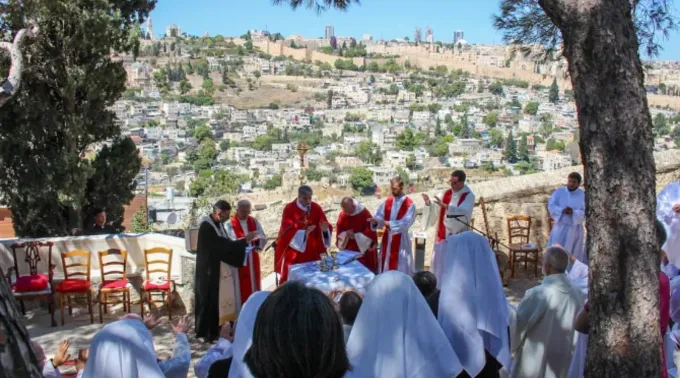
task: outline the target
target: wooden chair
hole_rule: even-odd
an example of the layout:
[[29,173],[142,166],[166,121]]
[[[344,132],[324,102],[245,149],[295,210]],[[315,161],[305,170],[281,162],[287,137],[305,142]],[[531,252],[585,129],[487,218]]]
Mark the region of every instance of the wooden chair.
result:
[[[53,282],[54,269],[56,266],[52,264],[52,252],[53,242],[48,242],[31,241],[23,243],[16,243],[11,246],[14,266],[10,267],[7,273],[7,278],[11,285],[13,296],[19,301],[22,314],[25,315],[25,308],[24,301],[28,300],[45,299],[48,303],[48,307],[51,319],[51,326],[56,326],[53,293],[54,293]],[[28,267],[27,274],[22,273],[19,269],[17,254],[19,250],[23,250],[25,255],[23,260]],[[47,248],[47,255],[41,256],[40,252],[42,248]],[[46,257],[47,264],[39,264]]]
[[[123,303],[123,308],[125,312],[130,312],[130,298],[129,281],[126,277],[127,269],[127,251],[120,249],[110,249],[98,252],[101,277],[102,282],[99,291],[99,317],[100,323],[103,323],[103,313],[107,313],[107,305],[121,303]],[[106,258],[109,261],[105,262]]]
[[64,272],[64,280],[56,286],[55,292],[59,294],[59,300],[61,319],[61,324],[64,325],[64,316],[65,298],[68,302],[68,312],[72,317],[72,297],[78,295],[86,295],[91,324],[94,322],[93,315],[93,311],[90,274],[91,262],[91,252],[80,250],[75,250],[61,254],[62,261]]
[[[176,284],[171,278],[171,270],[173,250],[164,248],[156,247],[158,248],[144,249],[146,279],[143,284],[140,294],[140,300],[141,316],[144,317],[144,306],[145,302],[149,304],[150,311],[152,303],[165,303],[168,308],[168,314],[171,321],[172,317],[172,302],[174,293],[176,293]],[[152,255],[158,256],[163,255],[166,259],[149,260]],[[153,294],[162,296],[161,299],[154,299]],[[152,273],[156,276],[152,282]],[[162,280],[159,282],[155,281],[158,279]],[[162,276],[157,275],[161,272]]]
[[538,277],[539,251],[536,246],[529,247],[525,246],[529,243],[530,238],[531,224],[531,217],[527,216],[518,215],[507,218],[508,235],[508,239],[510,250],[510,259],[511,277],[514,277],[516,264],[523,261],[525,264],[525,271],[528,267],[528,261],[534,263],[535,276]]

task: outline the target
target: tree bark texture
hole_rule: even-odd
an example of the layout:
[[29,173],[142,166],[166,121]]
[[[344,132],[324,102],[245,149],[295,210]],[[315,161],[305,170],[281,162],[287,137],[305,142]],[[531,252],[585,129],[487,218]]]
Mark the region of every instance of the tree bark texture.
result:
[[661,366],[661,335],[659,323],[659,247],[655,235],[654,214],[656,205],[652,126],[643,80],[643,72],[629,0],[539,0],[540,5],[563,34],[563,53],[567,60],[576,100],[580,130],[580,144],[585,170],[587,221],[587,248],[590,260],[589,301],[590,330],[585,377],[605,377],[658,378]]
[[38,370],[36,357],[32,347],[29,335],[26,329],[20,320],[22,316],[18,309],[10,287],[5,277],[4,272],[0,268],[0,378],[38,378],[42,376],[41,372]]

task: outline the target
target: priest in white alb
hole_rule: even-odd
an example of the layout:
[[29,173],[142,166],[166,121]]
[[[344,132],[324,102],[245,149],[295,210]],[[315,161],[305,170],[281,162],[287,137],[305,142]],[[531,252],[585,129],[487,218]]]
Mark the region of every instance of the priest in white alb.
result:
[[472,214],[475,202],[475,195],[465,183],[466,179],[465,171],[457,170],[451,174],[450,181],[451,188],[445,191],[439,196],[435,196],[434,201],[425,193],[421,194],[426,205],[423,212],[423,232],[436,223],[436,243],[434,247],[430,269],[437,278],[439,287],[441,284],[441,267],[443,263],[442,259],[446,249],[443,243],[448,236],[458,234],[469,229],[467,225],[471,223],[472,219]]
[[588,257],[585,250],[585,235],[584,231],[585,211],[585,192],[579,188],[582,180],[581,176],[578,172],[573,172],[568,175],[567,185],[556,190],[551,196],[548,203],[548,209],[551,217],[555,222],[550,234],[548,245],[560,244],[567,252],[573,255],[581,262],[588,265]]
[[680,268],[680,180],[667,185],[660,193],[657,198],[657,207],[656,212],[657,218],[666,228],[667,239],[663,247],[669,263]]
[[404,181],[399,177],[395,177],[390,181],[392,195],[378,207],[375,217],[369,219],[372,231],[385,227],[381,245],[381,252],[379,268],[379,273],[394,270],[410,275],[415,274],[411,237],[409,231],[416,218],[416,207],[414,202],[404,194]]
[[543,272],[545,276],[540,286],[529,289],[517,308],[515,336],[511,338],[514,355],[512,378],[564,378],[569,370],[578,337],[573,325],[585,302],[585,296],[569,279],[566,273],[569,262],[569,254],[560,247],[548,247],[543,255]]
[[[237,204],[236,215],[225,223],[225,228],[230,239],[235,240],[243,238],[250,232],[256,232],[259,238],[251,243],[254,252],[259,252],[263,250],[267,242],[265,234],[259,222],[254,217],[250,216],[252,209],[251,203],[245,199],[241,199]],[[239,285],[238,290],[239,295],[236,299],[239,309],[253,293],[261,290],[261,280],[260,261],[258,253],[250,253],[244,266],[238,268],[237,280]]]

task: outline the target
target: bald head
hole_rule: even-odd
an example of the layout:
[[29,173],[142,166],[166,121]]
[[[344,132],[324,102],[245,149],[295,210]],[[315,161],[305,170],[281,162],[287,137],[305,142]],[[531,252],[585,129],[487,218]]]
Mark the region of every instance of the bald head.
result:
[[353,198],[349,197],[344,197],[341,202],[340,204],[341,208],[345,214],[349,215],[353,215],[356,210],[356,206]]
[[239,219],[244,220],[251,214],[252,207],[250,201],[246,199],[242,199],[237,202],[237,215]]
[[556,246],[551,246],[545,250],[543,259],[544,275],[559,274],[564,273],[567,269],[569,261],[569,255],[562,247]]

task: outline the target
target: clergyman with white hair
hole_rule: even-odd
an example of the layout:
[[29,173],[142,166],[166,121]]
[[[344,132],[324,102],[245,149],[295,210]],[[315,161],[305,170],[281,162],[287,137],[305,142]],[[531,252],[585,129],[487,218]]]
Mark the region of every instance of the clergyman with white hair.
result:
[[[245,198],[237,202],[236,214],[225,223],[225,228],[230,239],[235,240],[244,238],[249,232],[256,232],[260,238],[251,242],[254,251],[259,252],[263,250],[267,241],[265,234],[261,225],[257,219],[251,216],[252,208],[251,202]],[[238,268],[237,280],[238,282],[238,290],[237,300],[240,308],[253,293],[261,290],[261,274],[259,257],[258,253],[250,253],[247,257],[245,265]]]
[[569,279],[565,273],[569,263],[569,255],[563,248],[554,246],[545,250],[543,257],[543,272],[545,277],[540,285],[528,290],[518,307],[516,316],[517,322],[512,348],[516,354],[512,374],[512,378],[532,378],[537,377],[552,378],[565,377],[569,369],[578,336],[573,327],[574,321],[585,302],[585,296]]
[[344,197],[340,204],[342,210],[339,215],[336,226],[337,242],[337,247],[341,250],[356,252],[362,256],[357,260],[374,273],[378,272],[377,240],[377,233],[371,229],[369,220],[372,216],[369,210],[355,199],[351,197]]

